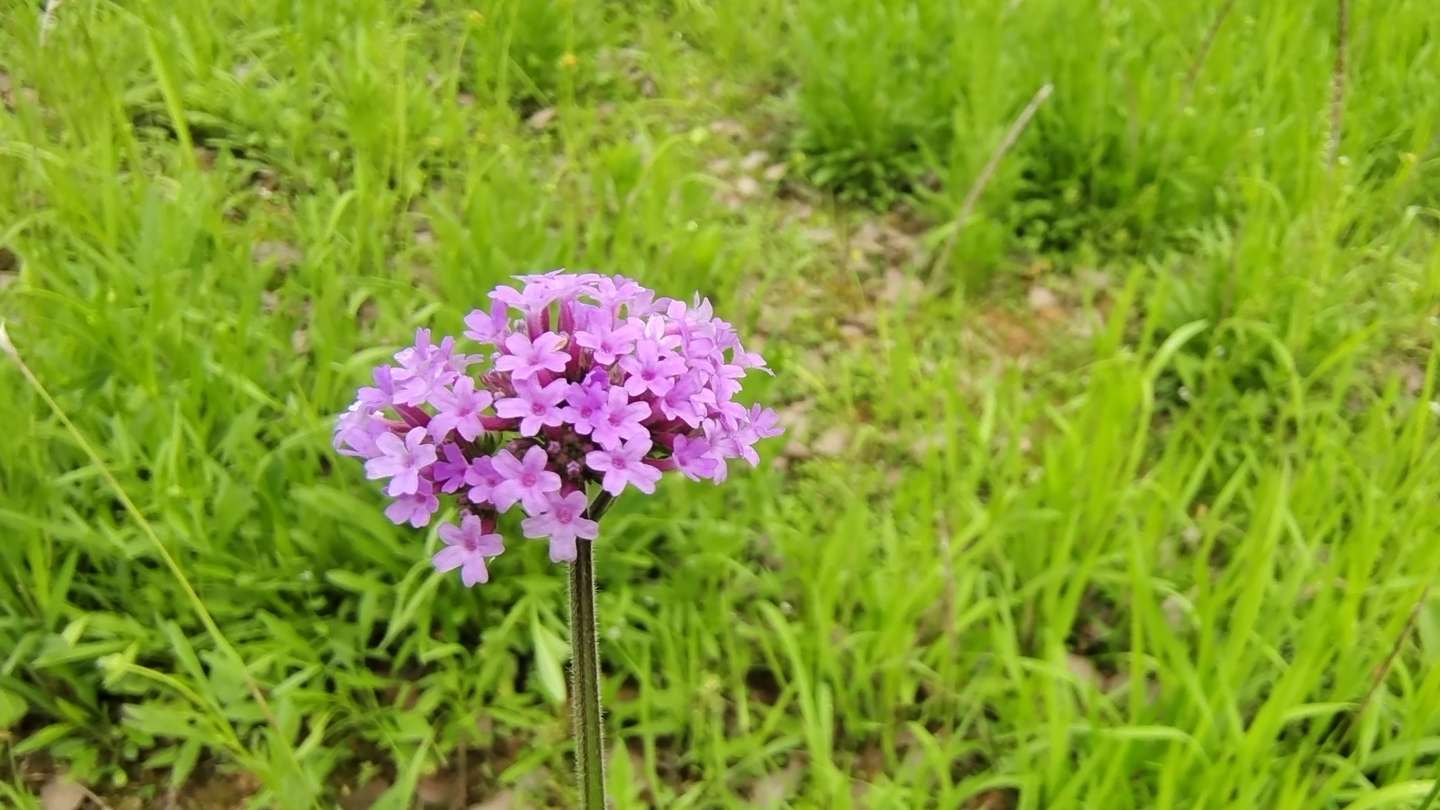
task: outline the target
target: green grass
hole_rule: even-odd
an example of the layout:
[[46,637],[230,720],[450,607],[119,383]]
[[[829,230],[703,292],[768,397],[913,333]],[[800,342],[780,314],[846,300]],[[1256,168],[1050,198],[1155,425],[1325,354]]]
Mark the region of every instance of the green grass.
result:
[[[0,356],[0,804],[37,808],[40,786],[60,771],[120,804],[223,788],[253,806],[330,807],[370,790],[395,809],[463,772],[471,802],[507,794],[518,807],[566,806],[573,797],[564,691],[565,575],[517,535],[488,585],[468,592],[428,568],[434,533],[390,526],[375,487],[329,447],[330,423],[374,364],[423,325],[456,332],[461,315],[507,274],[561,266],[622,271],[670,295],[701,290],[764,351],[778,372],[750,394],[780,407],[790,432],[723,487],[668,481],[654,498],[620,500],[597,548],[612,788],[619,807],[1114,808],[1417,808],[1440,768],[1440,442],[1436,438],[1440,288],[1440,20],[1423,0],[1351,1],[1339,160],[1328,160],[1336,7],[1302,2],[946,3],[586,2],[65,2],[43,47],[34,3],[4,0],[0,39],[0,318],[54,405]],[[1021,107],[1045,81],[1056,87],[957,230],[962,202]]]

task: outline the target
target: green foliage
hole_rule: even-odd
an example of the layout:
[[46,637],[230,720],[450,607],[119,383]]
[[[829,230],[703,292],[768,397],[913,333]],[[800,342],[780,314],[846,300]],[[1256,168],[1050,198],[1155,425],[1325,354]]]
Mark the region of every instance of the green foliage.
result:
[[[1440,557],[1440,444],[1435,437],[1439,295],[1436,17],[1421,0],[1352,0],[1341,158],[1327,164],[1334,7],[1299,3],[842,2],[821,4],[688,0],[653,4],[195,2],[162,7],[69,0],[42,48],[31,4],[11,3],[0,33],[0,319],[80,439],[5,357],[0,366],[0,804],[38,807],[33,769],[51,763],[103,794],[155,800],[198,779],[253,779],[255,806],[326,806],[373,783],[380,807],[407,807],[465,757],[472,801],[507,790],[532,807],[570,804],[564,575],[513,527],[491,584],[469,591],[429,570],[435,534],[390,525],[375,487],[329,447],[330,422],[371,367],[423,325],[450,332],[490,286],[511,273],[563,265],[620,270],[672,295],[702,290],[778,369],[753,394],[783,408],[789,434],[719,489],[678,480],[607,515],[597,559],[611,786],[620,806],[1299,808],[1413,806],[1440,768],[1440,595],[1428,590]],[[927,270],[967,192],[1025,102],[1047,81],[1055,88],[955,235],[954,266]],[[908,200],[909,232],[866,209]],[[220,631],[209,633],[183,585],[190,584]]]
[[[1048,81],[1056,92],[1004,160],[1001,173],[986,188],[973,241],[984,246],[990,222],[1007,229],[1004,246],[1050,253],[1153,254],[1183,243],[1217,220],[1237,225],[1244,219],[1240,201],[1258,178],[1292,205],[1301,204],[1326,186],[1329,113],[1337,22],[1333,4],[1217,2],[1135,3],[951,3],[927,0],[811,4],[796,15],[790,65],[798,83],[796,143],[811,179],[843,196],[888,206],[898,195],[917,194],[941,212],[955,212],[1029,96]],[[1349,37],[1341,157],[1361,169],[1352,178],[1368,188],[1391,187],[1391,204],[1435,205],[1435,174],[1408,168],[1432,151],[1440,109],[1431,90],[1440,78],[1431,43],[1433,17],[1418,3],[1356,3]]]
[[925,152],[943,146],[949,134],[949,109],[955,104],[960,86],[951,80],[950,38],[957,29],[953,3],[931,2],[848,0],[839,3],[803,4],[795,22],[795,72],[799,79],[798,108],[802,123],[797,138],[800,168],[814,185],[835,191],[844,199],[887,204],[912,187],[926,167]]

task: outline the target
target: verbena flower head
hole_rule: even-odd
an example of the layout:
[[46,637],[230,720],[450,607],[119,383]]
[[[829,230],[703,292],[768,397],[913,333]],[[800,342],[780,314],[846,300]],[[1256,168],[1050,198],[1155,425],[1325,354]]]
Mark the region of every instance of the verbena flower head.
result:
[[459,570],[465,586],[489,580],[488,561],[505,551],[497,527],[500,513],[522,509],[524,535],[547,540],[552,561],[574,561],[577,539],[595,539],[599,526],[585,514],[589,493],[653,492],[663,472],[675,471],[693,480],[724,481],[730,458],[757,464],[756,442],[781,433],[772,410],[735,401],[747,373],[768,370],[760,355],[745,350],[731,325],[715,317],[708,299],[689,303],[660,297],[627,277],[555,272],[517,277],[518,287],[500,286],[491,292],[489,304],[466,315],[462,341],[446,336],[434,343],[428,329],[417,330],[414,344],[396,353],[394,365],[380,365],[335,426],[335,448],[364,462],[367,478],[384,480],[390,502],[385,514],[394,522],[423,528],[440,508],[440,496],[455,498],[461,522],[438,527],[445,546],[432,560],[439,571]]

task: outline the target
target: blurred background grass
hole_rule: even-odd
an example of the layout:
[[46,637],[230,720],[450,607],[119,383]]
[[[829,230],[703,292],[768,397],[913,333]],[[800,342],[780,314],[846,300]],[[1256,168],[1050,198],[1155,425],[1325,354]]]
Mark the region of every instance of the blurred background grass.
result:
[[[624,272],[669,295],[708,294],[778,369],[750,395],[781,408],[788,434],[765,450],[767,463],[716,488],[676,480],[613,511],[599,555],[612,788],[618,806],[948,808],[1417,807],[1440,771],[1440,595],[1429,590],[1440,555],[1435,333],[1440,312],[1440,19],[1429,0],[1103,2],[834,0],[821,4],[734,0],[130,3],[66,0],[43,26],[36,3],[3,0],[0,37],[0,314],[29,365],[104,464],[97,464],[10,362],[0,363],[0,748],[0,800],[49,809],[84,785],[114,807],[548,807],[571,803],[562,577],[536,546],[516,541],[487,586],[466,592],[428,568],[435,537],[388,524],[374,488],[329,449],[329,424],[372,365],[425,325],[446,332],[506,275],[563,266]],[[153,540],[170,552],[219,631],[209,632]],[[1054,88],[1022,128],[1016,119],[1044,85]]]

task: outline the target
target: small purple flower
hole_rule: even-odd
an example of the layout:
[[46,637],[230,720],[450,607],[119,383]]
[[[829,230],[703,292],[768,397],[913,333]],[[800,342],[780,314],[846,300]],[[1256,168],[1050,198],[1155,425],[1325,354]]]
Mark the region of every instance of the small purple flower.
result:
[[603,448],[610,449],[618,446],[622,441],[639,439],[649,435],[642,421],[651,415],[651,407],[643,402],[631,402],[624,388],[616,386],[609,389],[604,410],[599,420],[592,420],[593,429],[591,433],[593,440]]
[[[733,349],[740,352],[740,343],[738,335],[729,323],[721,319],[716,318],[712,322],[710,327],[714,335],[717,345],[723,349]],[[758,353],[755,357],[759,357]]]
[[728,400],[742,389],[739,380],[746,375],[745,369],[738,365],[730,364],[721,364],[717,368],[711,382],[719,400]]
[[675,332],[671,328],[673,324],[663,315],[656,314],[643,318],[632,317],[629,322],[637,328],[641,334],[640,340],[648,340],[657,343],[660,349],[664,351],[673,351],[681,345],[682,340],[678,333],[678,325]]
[[753,445],[762,439],[780,435],[784,431],[776,425],[777,415],[772,411],[757,405],[748,411],[735,404],[739,412],[738,418],[724,413],[722,419],[706,426],[706,435],[715,450],[724,457],[741,457],[753,467],[759,464],[759,456]]
[[429,424],[430,433],[437,441],[444,438],[452,429],[467,441],[473,441],[484,432],[481,411],[492,404],[493,396],[487,389],[476,390],[474,380],[467,376],[461,376],[449,391],[442,389],[435,394],[432,400],[437,409]]
[[713,361],[717,354],[715,344],[712,338],[692,328],[688,325],[681,325],[681,343],[677,350],[679,354],[696,367],[713,365]]
[[565,399],[569,385],[564,379],[555,379],[543,387],[533,380],[526,380],[516,385],[516,396],[499,400],[496,404],[496,413],[503,418],[520,418],[520,433],[527,437],[536,435],[543,426],[560,426],[565,419],[559,404]]
[[529,316],[548,308],[555,300],[572,297],[583,291],[594,293],[590,286],[599,277],[594,274],[570,274],[561,269],[540,274],[529,274],[517,276],[518,280],[525,282],[524,288],[519,293],[508,287],[500,287],[491,293],[493,299],[502,301],[523,311]]
[[565,344],[565,338],[553,332],[544,332],[532,340],[524,334],[515,333],[506,338],[504,345],[505,351],[495,362],[495,370],[511,372],[513,380],[520,381],[529,379],[542,371],[564,372],[570,356],[562,349]]
[[776,412],[755,403],[748,412],[749,430],[755,433],[758,439],[772,438],[783,434],[784,430],[778,426],[778,416]]
[[435,462],[430,469],[430,473],[434,481],[441,486],[441,491],[445,493],[453,493],[457,491],[465,484],[470,464],[458,445],[451,443],[446,443],[440,448],[445,460]]
[[508,330],[508,308],[503,302],[495,301],[488,312],[478,309],[472,311],[463,319],[467,329],[463,335],[482,344],[501,344]]
[[437,570],[459,570],[466,586],[488,580],[488,560],[503,550],[496,528],[498,513],[520,504],[528,514],[522,524],[527,536],[549,537],[552,560],[575,560],[578,539],[595,539],[599,528],[585,513],[591,490],[654,492],[663,473],[674,470],[692,479],[725,480],[730,458],[757,464],[756,442],[780,434],[774,411],[737,402],[747,370],[768,370],[759,355],[745,350],[732,324],[715,317],[711,303],[697,294],[692,301],[661,297],[626,277],[558,271],[517,276],[517,284],[493,289],[486,304],[465,316],[465,338],[480,343],[482,354],[465,355],[450,336],[433,341],[429,329],[417,330],[413,344],[396,352],[394,363],[377,367],[348,410],[336,418],[333,441],[338,452],[360,458],[370,479],[384,479],[392,500],[384,511],[392,521],[419,527],[434,519],[442,493],[454,495],[461,518],[439,529],[446,546],[433,557]]
[[[722,421],[731,426],[739,424],[747,419],[747,410],[743,405],[728,398],[717,398],[711,400],[709,404],[712,415],[715,419]],[[713,386],[707,390],[707,394],[713,397],[716,393]]]
[[713,457],[710,443],[704,438],[693,438],[678,434],[675,439],[672,456],[678,470],[688,478],[695,481],[703,479],[714,479],[718,481],[717,474],[724,469],[724,463]]
[[438,529],[438,534],[446,545],[431,558],[436,571],[444,573],[460,567],[462,583],[467,587],[486,582],[490,578],[485,558],[499,556],[504,550],[503,539],[499,534],[486,532],[484,524],[480,518],[474,515],[466,515],[458,527],[451,524],[442,524]]
[[759,353],[747,352],[740,348],[737,340],[732,362],[737,365],[747,369],[756,369],[773,376],[773,372],[768,367],[764,359]]
[[744,429],[733,429],[725,427],[721,422],[710,420],[705,424],[705,435],[712,447],[712,451],[721,458],[742,457],[753,466],[758,463],[758,455],[752,446],[759,437]]
[[414,493],[397,497],[385,511],[386,517],[396,524],[408,523],[415,528],[421,528],[428,524],[431,517],[439,508],[438,498],[433,494],[433,489],[429,481],[422,479],[419,482],[419,489]]
[[554,562],[570,562],[576,559],[576,538],[593,539],[598,536],[598,523],[583,516],[587,506],[586,495],[578,490],[567,494],[551,493],[547,498],[545,509],[521,522],[526,537],[533,538],[549,537],[550,543],[550,559]]
[[713,306],[709,299],[701,296],[697,293],[689,305],[679,299],[665,299],[665,314],[673,321],[681,323],[692,323],[702,325],[709,325],[714,320]]
[[401,405],[419,405],[429,400],[435,391],[453,382],[470,361],[469,357],[454,357],[454,337],[445,337],[439,346],[431,345],[429,329],[417,329],[415,345],[402,350],[394,356],[400,367],[391,373],[395,386],[394,403]]
[[376,367],[372,373],[375,385],[360,388],[357,393],[357,401],[367,410],[381,410],[394,405],[394,393],[393,368],[387,365]]
[[595,420],[600,419],[606,409],[608,384],[602,376],[598,377],[592,376],[583,382],[570,384],[566,398],[566,406],[562,411],[564,419],[573,426],[577,434],[587,435],[592,432]]
[[492,458],[488,456],[480,456],[472,461],[465,475],[465,483],[471,487],[467,494],[470,501],[475,504],[482,504],[492,502],[494,490],[504,479],[494,467]]
[[386,492],[394,497],[416,493],[420,488],[420,474],[427,467],[436,461],[437,457],[434,445],[424,444],[427,432],[425,428],[415,426],[402,439],[391,432],[381,436],[375,441],[381,455],[367,461],[365,469],[369,479],[392,478]]
[[634,348],[638,330],[628,324],[623,324],[618,327],[614,325],[613,317],[607,310],[597,310],[591,316],[585,330],[575,332],[575,341],[579,346],[591,350],[594,361],[600,365],[609,366],[613,365],[619,356],[627,354]]
[[338,418],[333,439],[333,447],[343,455],[368,459],[381,455],[377,442],[378,438],[391,433],[389,425],[381,412],[365,408],[362,403],[356,402],[343,414]]
[[612,450],[599,450],[588,453],[585,458],[588,467],[603,474],[602,488],[613,495],[620,495],[628,484],[647,494],[653,493],[656,485],[661,476],[661,471],[643,461],[652,446],[651,440],[646,437],[626,442]]
[[559,475],[545,468],[549,458],[543,448],[531,445],[521,461],[507,450],[502,450],[493,457],[493,467],[502,480],[493,488],[491,499],[498,510],[505,511],[518,501],[531,515],[546,509],[548,494],[560,491],[562,482]]
[[706,413],[706,392],[702,387],[697,374],[691,373],[678,378],[668,392],[657,400],[655,405],[666,419],[682,421],[691,428],[698,428]]
[[596,284],[596,299],[604,308],[613,313],[623,306],[630,310],[629,315],[639,315],[649,312],[654,299],[654,293],[632,280],[619,275],[611,277],[600,277]]
[[674,386],[674,379],[686,371],[685,361],[681,358],[661,351],[661,345],[652,339],[637,342],[634,355],[620,359],[620,365],[629,375],[624,387],[633,397],[648,391],[656,396],[663,396]]
[[498,286],[490,292],[491,299],[509,308],[519,309],[527,315],[534,313],[548,306],[553,299],[553,293],[536,285],[527,284],[520,291],[508,286]]

